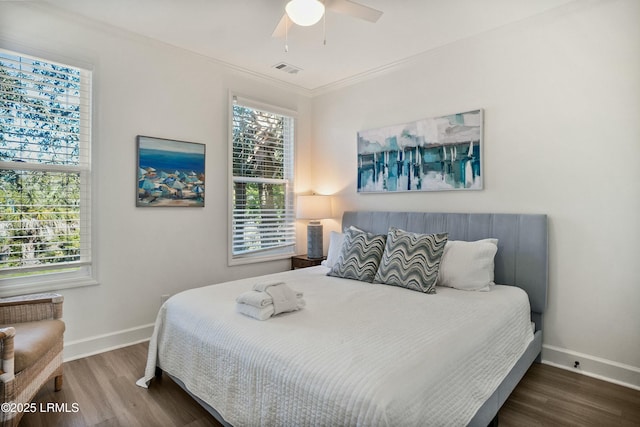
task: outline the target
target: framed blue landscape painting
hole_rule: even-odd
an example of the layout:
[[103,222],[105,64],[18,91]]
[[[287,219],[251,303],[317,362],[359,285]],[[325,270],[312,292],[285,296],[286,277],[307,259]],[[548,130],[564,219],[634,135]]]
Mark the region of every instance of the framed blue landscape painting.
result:
[[358,132],[357,138],[358,152],[358,165],[357,192],[372,192],[439,191],[454,190],[479,190],[483,188],[482,167],[483,110],[477,110],[425,119],[403,124]]
[[205,199],[205,145],[201,144],[144,136],[137,136],[137,197],[136,205],[142,207],[204,207]]

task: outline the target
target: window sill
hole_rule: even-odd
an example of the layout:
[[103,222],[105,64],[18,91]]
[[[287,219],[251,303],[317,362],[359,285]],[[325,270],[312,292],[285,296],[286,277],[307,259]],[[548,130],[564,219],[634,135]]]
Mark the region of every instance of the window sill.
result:
[[265,256],[255,256],[255,255],[243,257],[233,257],[230,255],[228,259],[228,265],[231,266],[264,262],[272,261],[285,260],[290,260],[291,256],[296,255],[293,251],[286,253],[282,253]]
[[5,283],[0,279],[0,297],[7,297],[25,294],[46,292],[88,286],[98,285],[98,282],[95,278],[87,276],[81,277],[45,280],[17,283],[13,284]]

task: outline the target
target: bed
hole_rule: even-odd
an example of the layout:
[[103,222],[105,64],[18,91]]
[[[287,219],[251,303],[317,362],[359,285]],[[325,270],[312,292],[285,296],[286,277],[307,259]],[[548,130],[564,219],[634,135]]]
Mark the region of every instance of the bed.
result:
[[[230,282],[185,291],[170,298],[159,311],[151,341],[145,375],[137,384],[147,386],[155,375],[166,372],[224,425],[455,425],[485,426],[497,422],[497,412],[529,367],[540,355],[542,343],[542,318],[546,305],[547,283],[547,220],[545,215],[390,212],[344,212],[342,222],[343,231],[353,227],[377,235],[386,235],[393,226],[410,233],[446,233],[449,241],[474,242],[489,238],[498,240],[493,266],[494,282],[489,292],[474,292],[438,286],[433,295],[388,285],[327,276],[331,268],[320,266]],[[235,312],[235,297],[260,281],[281,280],[305,295],[306,308],[259,321]]]

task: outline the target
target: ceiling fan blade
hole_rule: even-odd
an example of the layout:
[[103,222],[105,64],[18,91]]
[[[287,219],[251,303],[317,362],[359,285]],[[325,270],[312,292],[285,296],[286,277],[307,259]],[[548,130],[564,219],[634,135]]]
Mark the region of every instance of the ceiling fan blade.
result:
[[284,38],[286,34],[286,28],[288,24],[288,19],[286,14],[285,12],[274,30],[272,34],[272,37],[277,38]]
[[365,20],[373,23],[377,22],[384,12],[349,0],[327,0],[324,2],[326,8],[336,12]]

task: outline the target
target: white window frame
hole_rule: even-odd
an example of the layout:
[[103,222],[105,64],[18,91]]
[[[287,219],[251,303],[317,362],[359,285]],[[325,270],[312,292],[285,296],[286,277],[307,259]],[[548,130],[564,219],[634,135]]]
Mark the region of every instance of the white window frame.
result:
[[[92,248],[93,232],[91,224],[92,216],[92,152],[91,148],[92,140],[92,128],[93,70],[89,66],[64,63],[42,57],[4,49],[0,49],[1,52],[9,55],[75,69],[80,71],[81,79],[81,95],[84,99],[80,113],[81,128],[80,133],[80,156],[83,160],[77,165],[52,165],[44,164],[0,161],[0,169],[9,170],[68,172],[78,173],[80,177],[80,225],[81,255],[79,261],[60,265],[51,264],[36,268],[32,267],[27,269],[36,273],[21,277],[10,277],[14,275],[0,269],[0,297],[10,296],[27,293],[51,291],[97,284],[95,263],[92,256]],[[20,272],[19,268],[12,272]],[[41,270],[46,272],[37,274]]]
[[[228,265],[236,265],[276,260],[289,258],[295,254],[296,245],[295,228],[295,194],[294,189],[295,167],[294,154],[296,139],[297,112],[291,110],[255,100],[230,92],[229,97],[229,131],[228,139],[229,155],[228,174],[229,178],[228,197]],[[241,254],[234,254],[234,187],[233,162],[233,122],[234,116],[233,107],[235,104],[292,118],[292,134],[290,138],[289,157],[284,161],[288,163],[288,172],[285,177],[288,210],[287,214],[290,218],[290,225],[292,229],[291,242],[280,247],[258,250]],[[262,182],[269,183],[268,179],[264,178]]]

